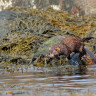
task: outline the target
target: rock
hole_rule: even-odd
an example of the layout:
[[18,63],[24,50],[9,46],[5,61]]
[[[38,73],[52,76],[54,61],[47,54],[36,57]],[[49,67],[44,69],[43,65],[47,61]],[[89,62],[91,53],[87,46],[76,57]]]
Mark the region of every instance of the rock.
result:
[[56,36],[54,37],[53,37],[44,42],[38,49],[36,53],[35,53],[33,57],[36,56],[40,56],[41,54],[46,55],[50,54],[49,53],[49,47],[50,47],[58,43],[60,43],[60,41],[66,36]]
[[17,16],[19,13],[12,11],[1,11],[0,14],[0,19],[12,20],[17,17]]
[[82,63],[82,62],[80,58],[80,53],[76,53],[71,55],[71,60],[68,61],[69,64],[76,65],[81,65]]
[[16,12],[8,11],[1,11],[0,14],[0,40],[2,40],[6,35],[10,33],[9,29],[8,28],[7,23],[9,23],[9,26],[12,22],[10,21],[13,20],[15,18],[16,18],[17,15]]
[[[67,62],[73,65],[80,65],[84,63],[84,61],[80,59],[79,55],[80,57],[80,53],[74,53],[76,54],[72,54],[71,57],[72,59]],[[89,54],[84,57],[87,58],[88,58],[89,55],[90,60],[92,60],[95,65],[96,61],[96,57],[95,57],[93,52],[92,52],[88,49],[85,47],[86,53]],[[82,56],[82,58],[83,58],[83,57]],[[88,61],[88,63],[89,63],[89,62]]]
[[0,39],[1,41],[4,37],[4,35],[5,37],[8,32],[8,27],[6,25],[7,20],[4,20],[0,19]]
[[90,57],[91,60],[95,63],[96,63],[96,57],[93,52],[92,52],[86,48],[85,49],[87,53]]

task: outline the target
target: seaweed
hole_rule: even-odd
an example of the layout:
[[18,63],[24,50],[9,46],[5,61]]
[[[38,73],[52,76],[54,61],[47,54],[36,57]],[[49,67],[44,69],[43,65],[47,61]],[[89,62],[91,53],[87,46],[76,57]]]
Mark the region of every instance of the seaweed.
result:
[[[21,57],[19,58],[25,59],[31,61],[32,57],[37,51],[42,44],[46,41],[52,37],[57,36],[73,35],[74,36],[82,37],[82,38],[87,36],[92,35],[92,32],[95,33],[96,22],[96,18],[91,16],[83,16],[75,17],[71,15],[67,12],[63,10],[55,10],[50,7],[48,7],[42,10],[29,8],[13,7],[6,10],[17,12],[19,14],[13,19],[12,20],[10,25],[10,21],[6,22],[7,25],[9,29],[9,34],[5,37],[2,40],[0,46],[0,51],[1,53],[11,55],[11,56],[16,58],[19,56]],[[89,46],[91,50],[94,50],[94,47],[90,46],[95,43],[96,38],[93,39],[95,40],[92,40],[88,43],[87,44],[88,48]],[[38,64],[41,65],[46,61],[44,60],[40,60],[43,61]],[[43,59],[45,59],[46,55],[46,53],[44,57]],[[54,63],[53,60],[52,63]],[[61,59],[60,62],[62,61]],[[37,58],[39,58],[38,56]],[[48,52],[48,49],[47,50]]]

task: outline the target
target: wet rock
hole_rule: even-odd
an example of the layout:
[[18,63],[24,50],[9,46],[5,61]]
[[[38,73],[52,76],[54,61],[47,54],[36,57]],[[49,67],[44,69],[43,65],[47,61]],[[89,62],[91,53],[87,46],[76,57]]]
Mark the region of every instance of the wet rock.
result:
[[80,58],[80,53],[75,53],[71,55],[71,60],[68,61],[69,64],[76,65],[81,65],[82,63],[81,59]]
[[[94,61],[91,63],[95,64],[96,62],[96,58],[93,52],[89,50],[89,49],[85,47],[85,48],[87,55],[83,56],[81,60],[80,57],[80,53],[75,53],[71,54],[71,60],[68,61],[69,64],[75,65],[79,65],[84,64],[82,65],[86,64],[87,60],[83,60],[84,58],[89,59],[90,59],[90,61]],[[87,62],[89,63],[91,62]]]
[[85,49],[87,53],[90,57],[90,59],[94,62],[92,63],[96,63],[96,57],[93,52],[86,48]]

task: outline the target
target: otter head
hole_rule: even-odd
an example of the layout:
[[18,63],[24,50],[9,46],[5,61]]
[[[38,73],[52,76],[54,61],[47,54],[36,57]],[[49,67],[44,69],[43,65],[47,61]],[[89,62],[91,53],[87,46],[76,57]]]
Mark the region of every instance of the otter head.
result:
[[60,52],[60,48],[58,47],[50,47],[49,50],[49,57],[51,58],[55,58],[53,57],[59,56]]

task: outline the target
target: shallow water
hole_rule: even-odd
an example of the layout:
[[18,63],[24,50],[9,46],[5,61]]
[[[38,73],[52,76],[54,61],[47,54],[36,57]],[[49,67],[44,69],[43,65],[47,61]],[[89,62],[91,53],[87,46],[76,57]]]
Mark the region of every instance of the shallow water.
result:
[[[96,65],[94,64],[95,65],[88,66],[82,70],[84,72],[79,71],[79,72],[75,71],[77,70],[78,68],[73,69],[75,70],[74,72],[72,71],[68,71],[67,74],[65,74],[63,73],[65,69],[64,70],[63,66],[55,67],[33,67],[32,65],[26,66],[22,65],[19,69],[19,71],[16,71],[14,68],[14,72],[12,71],[10,72],[6,69],[0,69],[0,96],[70,96],[71,92],[71,91],[75,93],[78,92],[82,93],[90,92],[95,93],[96,91]],[[7,94],[8,91],[10,91],[13,93],[11,94]]]

